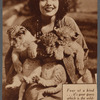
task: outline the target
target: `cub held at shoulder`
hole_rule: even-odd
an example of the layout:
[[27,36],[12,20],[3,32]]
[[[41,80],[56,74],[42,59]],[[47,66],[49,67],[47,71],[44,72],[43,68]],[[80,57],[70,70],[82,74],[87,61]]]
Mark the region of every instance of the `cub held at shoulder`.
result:
[[7,32],[9,39],[10,43],[10,47],[11,46],[13,47],[12,56],[12,61],[14,68],[17,73],[13,78],[12,83],[12,84],[5,85],[7,86],[5,87],[6,89],[11,88],[15,88],[20,86],[19,92],[19,96],[18,100],[22,100],[23,99],[24,91],[25,93],[26,84],[27,83],[23,82],[24,72],[23,74],[24,70],[23,68],[24,66],[21,62],[19,58],[20,58],[20,54],[23,58],[26,54],[26,59],[24,63],[27,62],[28,64],[28,62],[27,58],[31,58],[32,59],[36,57],[37,55],[37,44],[35,43],[36,39],[35,36],[32,35],[25,27],[21,26],[15,26],[11,28],[7,31]]
[[7,31],[8,37],[9,37],[10,45],[11,46],[13,47],[12,56],[12,60],[15,70],[17,73],[21,73],[22,69],[22,64],[20,60],[19,59],[20,53],[21,55],[24,51],[28,57],[31,58],[35,58],[37,55],[37,44],[35,43],[36,39],[35,36],[33,36],[25,27],[18,25],[20,26],[15,26],[11,28]]
[[69,27],[65,26],[66,27],[58,28],[56,29],[55,27],[55,29],[56,33],[60,39],[62,42],[63,40],[63,45],[62,43],[63,47],[64,51],[63,49],[64,54],[71,55],[73,56],[76,55],[76,59],[75,59],[77,70],[78,68],[79,74],[83,75],[85,71],[84,70],[84,51],[82,47],[81,48],[81,44],[80,46],[76,41],[79,35],[79,34]]

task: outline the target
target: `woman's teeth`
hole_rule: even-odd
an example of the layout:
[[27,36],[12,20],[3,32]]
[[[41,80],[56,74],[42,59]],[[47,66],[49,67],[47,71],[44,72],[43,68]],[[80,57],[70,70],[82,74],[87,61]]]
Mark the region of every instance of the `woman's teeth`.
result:
[[55,8],[50,7],[49,8],[45,8],[45,10],[49,12],[53,10]]

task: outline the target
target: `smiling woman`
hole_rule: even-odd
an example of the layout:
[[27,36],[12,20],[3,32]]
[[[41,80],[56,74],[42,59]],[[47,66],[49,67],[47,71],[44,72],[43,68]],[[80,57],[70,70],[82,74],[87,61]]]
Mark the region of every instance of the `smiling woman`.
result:
[[[56,15],[57,19],[59,19],[63,18],[63,17],[68,11],[69,6],[68,5],[68,1],[66,0],[29,0],[29,3],[28,4],[32,15],[36,15],[37,17],[41,15],[40,3],[41,3],[41,7],[44,6],[48,5],[47,8],[48,6],[51,8],[48,8],[48,10],[53,9],[53,10]],[[46,11],[47,9],[46,7]]]
[[57,0],[46,0],[48,1],[44,0],[40,0],[39,4],[40,8],[41,14],[45,16],[53,16],[57,13],[59,6],[59,1]]
[[[32,83],[32,80],[31,82],[28,86],[25,92],[24,98],[26,98],[23,100],[41,100],[39,99],[46,100],[62,100],[62,84],[66,83],[66,81],[69,83],[77,83],[79,76],[81,76],[77,68],[76,66],[75,68],[75,63],[77,63],[77,56],[76,58],[77,53],[76,51],[73,55],[71,51],[73,51],[71,47],[67,44],[68,42],[69,41],[64,42],[64,40],[61,40],[61,36],[58,35],[57,30],[57,29],[61,30],[61,28],[63,33],[65,30],[65,28],[68,29],[68,27],[72,29],[75,33],[78,33],[78,36],[75,41],[81,46],[84,53],[84,60],[86,60],[88,52],[88,48],[86,44],[83,36],[74,20],[68,16],[66,14],[68,10],[68,1],[66,0],[29,0],[29,2],[28,4],[32,15],[34,15],[34,17],[32,17],[24,21],[21,25],[27,29],[32,35],[36,37],[36,42],[38,46],[37,51],[37,57],[33,59],[31,59],[29,60],[35,61],[39,60],[42,67],[41,71],[40,76],[30,77],[31,75],[30,76],[29,74],[28,79],[33,80],[36,80]],[[25,77],[27,73],[30,73],[31,74],[32,70],[34,73],[33,69],[32,69],[26,65],[25,66],[25,61],[30,58],[29,57],[23,58],[22,55],[19,55],[20,60],[25,68],[27,69],[23,69],[22,73],[24,72]],[[11,55],[12,53],[12,49],[11,47],[7,54],[5,61],[5,63],[6,69],[11,69],[10,68],[12,64],[13,65],[11,61],[12,61]],[[12,72],[7,70],[6,70],[8,76],[10,75],[10,79],[12,76]],[[58,59],[60,56],[61,52],[61,50],[64,55],[62,58],[63,59]],[[85,74],[85,68],[81,68],[83,67],[81,65],[80,67]],[[66,49],[65,45],[68,45],[70,49]],[[50,52],[48,53],[47,49],[48,50],[47,46],[48,47],[50,48]],[[67,53],[67,54],[63,53],[63,51],[68,51]],[[30,54],[32,54],[33,50],[30,50]],[[45,88],[47,90],[46,94],[44,91]],[[35,81],[36,85],[34,85],[34,83]],[[54,52],[56,52],[56,56],[55,54]],[[49,90],[51,91],[48,92],[48,89]],[[71,53],[68,54],[68,52],[69,52]],[[33,65],[32,63],[31,68]],[[6,80],[9,80],[9,76],[8,79]],[[32,48],[34,48],[33,45]],[[58,57],[58,58],[56,57],[57,55]],[[29,61],[28,64],[30,64]],[[28,71],[31,70],[31,72]],[[77,74],[76,72],[77,69]]]

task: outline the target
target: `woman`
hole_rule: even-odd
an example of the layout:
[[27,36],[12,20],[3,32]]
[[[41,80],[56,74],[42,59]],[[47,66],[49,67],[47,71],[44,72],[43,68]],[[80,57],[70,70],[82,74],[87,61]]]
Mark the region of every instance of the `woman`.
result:
[[[83,37],[83,36],[74,20],[66,15],[66,14],[68,10],[68,1],[66,0],[29,0],[29,7],[31,12],[34,17],[30,18],[26,20],[22,23],[22,26],[26,27],[33,35],[36,34],[37,39],[41,36],[41,32],[45,34],[54,30],[55,27],[58,28],[66,26],[67,28],[68,26],[70,27],[76,32],[79,34],[80,34],[77,40],[76,41],[81,45],[84,50],[85,54],[85,56],[84,61],[87,58],[88,50],[87,46]],[[68,57],[65,57],[61,63],[64,66],[71,81],[71,83],[75,83],[78,77],[77,76],[75,73],[74,65],[74,58],[73,61],[71,56]],[[14,70],[9,68],[11,67],[12,63],[11,56],[12,48],[10,48],[6,56],[5,63],[7,78],[8,76],[7,81],[9,81],[9,77],[12,77],[14,73]],[[28,86],[30,87],[26,90],[25,99],[28,100],[34,100],[33,97],[34,92],[34,88],[37,89],[36,87]],[[48,96],[43,99],[47,100],[61,100],[62,94],[61,96],[61,92],[59,92],[59,93],[52,96]],[[49,58],[50,61],[53,58]],[[69,68],[72,69],[72,70],[68,70]],[[45,60],[45,59],[46,58],[42,59]],[[24,60],[22,59],[21,59],[22,61]],[[72,74],[72,71],[73,69],[73,72]],[[10,72],[9,70],[10,69]]]

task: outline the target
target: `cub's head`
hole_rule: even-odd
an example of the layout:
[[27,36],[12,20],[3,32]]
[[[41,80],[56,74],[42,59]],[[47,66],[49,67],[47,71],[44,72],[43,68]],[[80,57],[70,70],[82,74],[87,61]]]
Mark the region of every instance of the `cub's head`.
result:
[[17,49],[22,49],[26,47],[24,46],[30,43],[32,42],[30,41],[35,41],[35,36],[34,38],[31,34],[25,27],[21,26],[15,26],[13,27],[9,29],[8,29],[7,33],[9,38],[10,44],[10,46],[12,46]]
[[56,33],[61,40],[64,41],[70,41],[68,42],[72,41],[75,41],[78,37],[80,35],[71,28],[69,27],[64,27],[62,28],[55,29]]
[[56,46],[58,39],[58,38],[55,33],[51,32],[44,34],[41,36],[41,41],[45,47],[47,52],[47,54],[52,54],[54,50],[54,49]]

